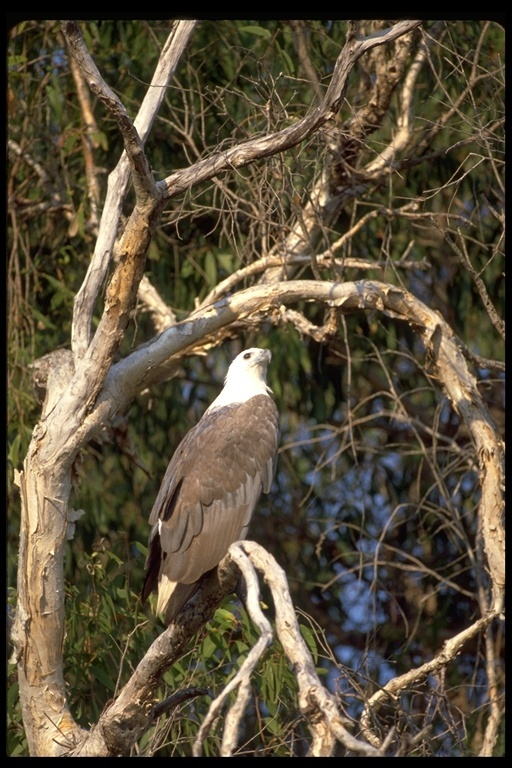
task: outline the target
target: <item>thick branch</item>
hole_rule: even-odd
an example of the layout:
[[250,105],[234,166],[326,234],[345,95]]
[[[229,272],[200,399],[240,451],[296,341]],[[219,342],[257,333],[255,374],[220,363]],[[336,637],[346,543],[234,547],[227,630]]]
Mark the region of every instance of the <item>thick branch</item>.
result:
[[[106,276],[109,263],[112,255],[123,203],[127,192],[130,179],[130,164],[128,156],[124,151],[118,164],[109,176],[107,193],[94,253],[83,283],[75,298],[72,338],[72,346],[75,356],[82,357],[90,342],[92,313]],[[139,134],[141,143],[144,144],[166,93],[167,87],[176,69],[197,22],[193,21],[179,21],[174,23],[171,33],[163,47],[150,85],[133,124],[133,129]],[[79,50],[84,54],[81,37],[74,32],[73,39],[77,39]],[[88,67],[98,70],[90,57]]]
[[[120,101],[103,80],[86,48],[74,21],[62,24],[67,41],[91,87],[117,120],[124,140],[126,152],[113,175],[115,182],[109,191],[94,256],[86,277],[75,301],[72,342],[77,362],[76,375],[69,380],[68,395],[56,403],[52,416],[57,429],[48,436],[47,449],[55,452],[53,436],[60,445],[71,437],[98,394],[136,302],[137,291],[143,275],[146,252],[160,217],[163,203],[153,182],[150,168],[143,151],[143,142]],[[194,26],[190,21],[176,26],[162,52],[153,81],[136,121],[146,136],[165,93],[165,89]],[[90,336],[92,311],[105,276],[116,232],[110,224],[118,220],[119,212],[126,191],[130,168],[138,191],[136,207],[129,219],[119,245],[117,263],[106,292],[104,311],[92,342]]]
[[276,133],[237,145],[221,153],[217,153],[187,168],[174,173],[166,179],[158,183],[167,199],[174,197],[184,191],[225,171],[229,171],[283,151],[302,142],[338,112],[346,90],[349,76],[357,60],[368,50],[376,46],[391,42],[420,25],[422,21],[402,21],[391,28],[378,32],[360,40],[352,37],[348,40],[338,57],[330,83],[322,102],[301,120]]
[[155,640],[118,696],[102,713],[96,726],[82,741],[78,748],[69,753],[74,757],[127,755],[133,745],[159,713],[159,709],[154,707],[156,691],[165,672],[182,654],[187,644],[196,632],[210,619],[223,596],[234,591],[239,574],[235,564],[228,555],[203,583],[195,597],[177,617],[175,621]]

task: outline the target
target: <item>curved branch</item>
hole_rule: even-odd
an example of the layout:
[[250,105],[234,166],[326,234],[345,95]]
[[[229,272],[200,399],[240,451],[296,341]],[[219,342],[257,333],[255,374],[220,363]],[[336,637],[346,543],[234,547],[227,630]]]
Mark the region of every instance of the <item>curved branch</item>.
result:
[[373,727],[374,717],[380,708],[395,704],[400,693],[412,685],[422,681],[430,675],[437,674],[449,664],[461,651],[464,644],[472,638],[480,634],[499,616],[499,612],[493,611],[445,642],[441,651],[432,659],[419,667],[389,681],[384,687],[379,689],[370,699],[366,705],[361,716],[362,732],[371,744],[377,748],[381,746],[381,741],[374,732]]
[[[248,318],[255,313],[264,311],[269,314],[279,313],[281,306],[303,300],[318,302],[345,313],[357,310],[377,310],[406,322],[421,336],[433,366],[436,376],[455,409],[464,420],[474,440],[479,464],[482,492],[480,507],[486,551],[493,583],[495,610],[501,610],[505,583],[503,511],[504,460],[502,446],[493,423],[462,353],[459,341],[447,323],[434,311],[407,291],[376,281],[363,280],[351,283],[338,283],[315,281],[297,281],[249,288],[211,306],[195,312],[186,320],[167,330],[151,343],[137,350],[110,370],[95,411],[88,419],[108,418],[108,414],[126,406],[137,392],[150,384],[159,366],[169,363],[169,357],[181,356],[208,336],[214,335],[233,322]],[[91,425],[87,419],[81,429],[89,430]]]
[[367,51],[375,47],[395,40],[419,26],[422,22],[418,20],[411,21],[407,20],[398,23],[392,27],[375,33],[360,40],[347,34],[347,41],[338,57],[329,86],[319,106],[314,108],[303,119],[276,133],[239,144],[223,152],[214,154],[185,169],[176,172],[158,183],[165,198],[169,200],[192,186],[207,180],[220,173],[242,167],[256,160],[276,154],[296,145],[303,141],[338,112],[346,90],[349,76],[355,63]]
[[312,657],[301,634],[294,608],[289,593],[286,575],[270,554],[264,548],[252,541],[246,541],[235,545],[242,549],[257,569],[263,573],[266,582],[270,588],[276,607],[276,631],[282,646],[295,672],[299,688],[298,697],[299,709],[307,721],[312,735],[312,743],[308,757],[332,756],[335,739],[353,752],[367,756],[378,756],[378,752],[369,745],[353,737],[345,727],[334,696],[327,691],[318,677]]

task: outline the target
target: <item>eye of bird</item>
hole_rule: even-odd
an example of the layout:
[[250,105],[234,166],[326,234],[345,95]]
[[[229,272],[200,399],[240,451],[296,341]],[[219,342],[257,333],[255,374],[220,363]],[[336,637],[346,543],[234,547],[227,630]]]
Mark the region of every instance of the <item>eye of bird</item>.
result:
[[251,353],[247,352],[244,356],[244,360],[245,358],[246,360],[251,358]]

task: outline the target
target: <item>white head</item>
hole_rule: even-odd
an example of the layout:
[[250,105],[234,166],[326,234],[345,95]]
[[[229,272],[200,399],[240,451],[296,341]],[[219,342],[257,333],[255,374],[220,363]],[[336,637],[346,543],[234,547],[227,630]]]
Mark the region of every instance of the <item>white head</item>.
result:
[[266,382],[267,367],[271,359],[271,353],[269,349],[251,348],[240,353],[231,364],[226,375],[223,390],[210,406],[208,410],[233,403],[244,402],[254,396],[264,394],[269,394],[271,391]]

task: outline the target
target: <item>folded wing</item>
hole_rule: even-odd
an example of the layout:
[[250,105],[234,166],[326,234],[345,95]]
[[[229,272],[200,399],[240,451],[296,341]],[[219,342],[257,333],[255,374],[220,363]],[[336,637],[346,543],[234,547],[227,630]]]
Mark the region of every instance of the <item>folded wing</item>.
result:
[[165,614],[166,623],[170,623],[197,589],[203,575],[219,563],[233,542],[245,538],[252,514],[262,491],[268,493],[274,476],[279,438],[279,421],[276,407],[271,397],[265,394],[255,396],[244,402],[225,406],[206,413],[200,421],[185,437],[178,447],[168,467],[150,517],[152,529],[146,566],[147,572],[143,590],[143,600],[158,585],[158,600],[157,611]]

